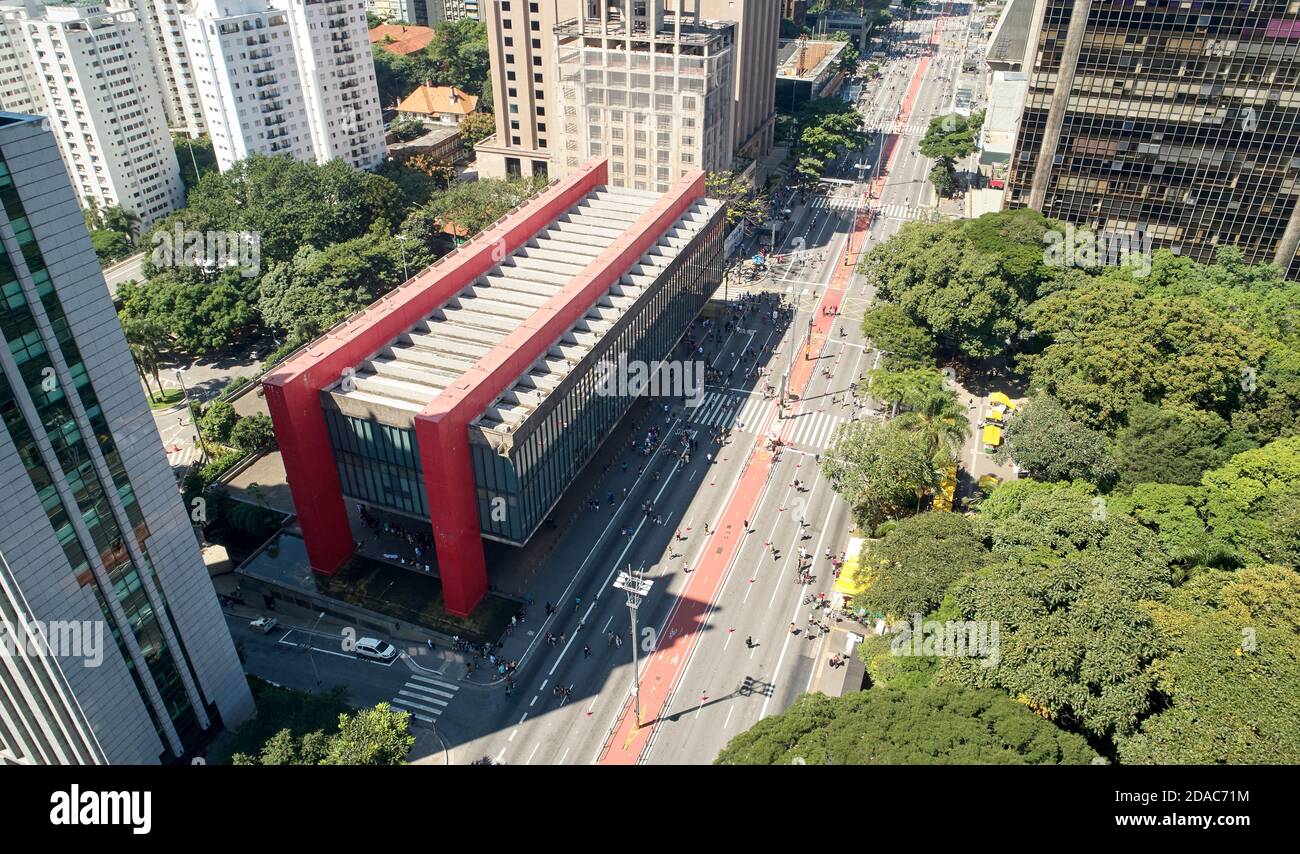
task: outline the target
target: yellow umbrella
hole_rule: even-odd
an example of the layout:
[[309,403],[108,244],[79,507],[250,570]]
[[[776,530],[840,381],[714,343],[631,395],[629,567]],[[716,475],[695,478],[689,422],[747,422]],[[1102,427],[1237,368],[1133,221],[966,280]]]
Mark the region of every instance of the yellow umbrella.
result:
[[989,395],[989,402],[994,405],[999,405],[1013,411],[1017,408],[1008,395],[1002,392],[995,392]]

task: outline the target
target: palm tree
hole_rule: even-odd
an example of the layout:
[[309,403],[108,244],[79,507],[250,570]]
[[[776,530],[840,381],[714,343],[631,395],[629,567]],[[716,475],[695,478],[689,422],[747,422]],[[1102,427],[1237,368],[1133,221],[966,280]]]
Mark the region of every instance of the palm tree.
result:
[[164,328],[155,321],[140,319],[128,319],[122,325],[133,360],[152,401],[156,401],[153,391],[149,387],[148,376],[152,375],[157,386],[159,395],[163,393],[160,377],[159,360],[168,343],[168,337]]
[[917,394],[909,394],[902,402],[909,408],[897,417],[896,423],[902,428],[922,435],[938,467],[944,467],[956,461],[962,446],[970,430],[969,420],[953,389],[945,387],[937,390],[929,389]]
[[138,241],[140,226],[140,218],[134,212],[124,209],[120,205],[104,209],[102,216],[102,220],[105,228],[126,234],[133,247]]

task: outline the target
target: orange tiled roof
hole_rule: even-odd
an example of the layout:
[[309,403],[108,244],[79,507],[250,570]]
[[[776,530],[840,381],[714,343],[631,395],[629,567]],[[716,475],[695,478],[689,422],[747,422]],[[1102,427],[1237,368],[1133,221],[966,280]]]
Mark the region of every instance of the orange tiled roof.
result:
[[395,54],[406,55],[422,50],[431,42],[435,35],[433,28],[421,26],[405,26],[393,24],[383,24],[369,31],[369,40],[372,45],[377,44]]
[[479,98],[452,87],[431,86],[426,84],[419,87],[399,104],[398,111],[403,113],[468,115],[476,110]]

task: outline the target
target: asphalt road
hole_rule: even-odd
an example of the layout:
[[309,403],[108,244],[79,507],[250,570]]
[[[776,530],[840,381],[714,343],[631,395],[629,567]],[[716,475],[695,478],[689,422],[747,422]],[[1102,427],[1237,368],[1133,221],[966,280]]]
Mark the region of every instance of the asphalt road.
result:
[[[798,209],[779,252],[804,249],[816,260],[779,269],[767,286],[793,304],[797,312],[787,324],[762,323],[753,314],[707,353],[711,364],[724,372],[739,367],[730,383],[709,386],[703,406],[691,411],[675,401],[671,413],[658,419],[667,436],[617,513],[593,512],[562,541],[544,572],[572,575],[559,612],[543,625],[535,625],[511,695],[501,686],[460,698],[436,721],[440,735],[450,744],[454,763],[485,759],[512,764],[595,763],[627,707],[632,666],[629,612],[623,595],[609,587],[618,570],[644,567],[654,586],[638,612],[643,673],[650,655],[668,655],[678,677],[676,684],[642,684],[643,701],[665,701],[641,761],[656,763],[708,763],[728,740],[764,716],[781,711],[810,686],[818,659],[830,654],[820,636],[808,640],[806,594],[830,590],[832,579],[826,548],[836,555],[846,547],[850,522],[845,504],[833,494],[814,461],[841,422],[873,416],[870,408],[851,409],[844,394],[878,358],[860,339],[860,317],[871,297],[854,277],[812,379],[791,419],[775,421],[775,402],[762,396],[763,386],[789,372],[808,323],[833,274],[862,197],[861,186],[826,189]],[[868,245],[887,239],[922,201],[929,160],[911,155],[931,117],[946,112],[958,63],[939,57],[888,59],[880,81],[865,90],[864,114],[883,123],[907,101],[901,133],[887,141],[881,160],[888,167]],[[688,571],[716,547],[702,525],[716,522],[768,427],[791,440],[765,483],[747,533],[689,645],[661,635],[675,611],[697,596]],[[771,375],[751,383],[743,379],[746,348],[754,348]],[[794,583],[800,546],[813,553],[816,584]],[[832,176],[854,178],[861,158],[877,159],[874,148],[842,157]],[[664,452],[685,433],[701,444],[688,464]],[[932,40],[935,21],[925,18],[907,23],[918,45]],[[733,432],[727,445],[713,444],[711,431],[729,424]],[[662,524],[640,511],[649,499]],[[546,632],[565,638],[553,645],[542,640]],[[609,644],[610,632],[624,639],[620,646]],[[571,689],[566,697],[554,694],[556,685]]]

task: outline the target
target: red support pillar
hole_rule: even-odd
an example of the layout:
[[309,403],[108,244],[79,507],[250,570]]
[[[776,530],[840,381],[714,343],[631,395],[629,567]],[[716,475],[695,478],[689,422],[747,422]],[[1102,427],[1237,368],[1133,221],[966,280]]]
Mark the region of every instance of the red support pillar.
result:
[[415,419],[415,427],[435,542],[445,609],[460,618],[468,616],[487,592],[487,573],[477,505],[477,490],[470,453],[467,428],[470,417],[467,405],[458,405],[448,411],[426,412]]
[[313,571],[326,575],[334,575],[352,554],[354,544],[317,388],[309,380],[307,374],[298,374],[284,382],[271,377],[264,384],[265,394],[295,507]]

